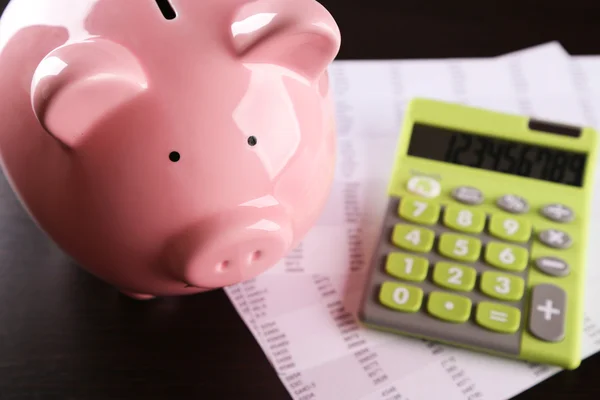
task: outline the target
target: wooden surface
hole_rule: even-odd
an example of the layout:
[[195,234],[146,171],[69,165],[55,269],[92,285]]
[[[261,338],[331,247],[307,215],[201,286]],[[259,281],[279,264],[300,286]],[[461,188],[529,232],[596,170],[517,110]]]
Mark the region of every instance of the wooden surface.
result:
[[[185,298],[138,302],[119,296],[114,290],[70,263],[37,229],[26,216],[2,179],[0,197],[0,400],[35,399],[87,400],[142,399],[289,399],[288,395],[260,349],[222,291]],[[571,54],[600,54],[598,27],[600,7],[592,2],[565,1],[556,6],[536,1],[475,1],[463,3],[444,1],[371,1],[323,0],[338,22],[344,37],[339,59],[492,56],[551,40],[559,40]],[[516,399],[554,398],[600,399],[600,355],[588,360],[575,372],[563,372],[520,395]]]

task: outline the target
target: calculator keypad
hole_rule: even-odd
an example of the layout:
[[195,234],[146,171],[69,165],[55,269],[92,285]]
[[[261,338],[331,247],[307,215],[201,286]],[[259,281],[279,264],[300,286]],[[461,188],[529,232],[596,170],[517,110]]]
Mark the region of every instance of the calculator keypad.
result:
[[527,201],[523,198],[512,194],[508,194],[501,197],[497,200],[496,205],[501,209],[507,212],[516,214],[520,214],[525,213],[529,210],[529,206]]
[[520,326],[521,315],[521,311],[517,308],[503,304],[486,301],[481,301],[477,306],[475,320],[480,326],[499,333],[509,334],[517,332]]
[[484,258],[487,263],[497,268],[513,271],[523,271],[526,267],[528,263],[528,252],[525,248],[518,246],[500,242],[491,242],[486,246]]
[[434,242],[435,234],[433,230],[423,228],[418,226],[405,224],[399,224],[394,227],[392,238],[393,243],[399,248],[421,253],[427,253],[432,249]]
[[[381,318],[379,324],[399,324],[406,331],[452,341],[484,346],[499,351],[518,354],[520,343],[519,329],[527,329],[541,341],[555,342],[563,339],[565,328],[566,293],[556,285],[538,284],[527,289],[528,266],[557,279],[569,275],[570,267],[561,257],[543,255],[532,261],[530,251],[533,240],[554,251],[569,248],[573,240],[565,231],[552,227],[533,235],[533,224],[526,214],[531,210],[526,199],[514,194],[507,194],[496,199],[497,212],[487,213],[476,207],[484,201],[484,196],[476,187],[460,186],[450,192],[454,202],[443,207],[433,198],[437,196],[438,187],[427,178],[408,182],[414,196],[392,199],[388,215],[389,243],[382,243],[378,251],[385,256],[378,288],[379,304],[401,313]],[[555,202],[542,207],[537,211],[550,222],[564,224],[574,220],[573,210]],[[523,311],[530,291],[532,303],[528,311],[528,325],[521,327]],[[429,192],[427,196],[419,196],[419,192]],[[371,309],[374,316],[380,311]]]
[[552,221],[562,223],[566,223],[571,222],[574,218],[574,213],[572,209],[562,204],[550,204],[543,207],[540,212],[543,216]]
[[468,297],[451,293],[435,291],[429,294],[427,305],[427,311],[433,316],[449,322],[460,323],[466,322],[469,318],[471,313],[472,303]]
[[472,262],[476,261],[480,256],[482,245],[480,240],[474,237],[460,234],[450,233],[441,233],[439,240],[439,247],[438,249],[439,253],[448,258],[459,261]]
[[549,247],[557,249],[565,249],[570,247],[572,242],[571,238],[566,232],[555,229],[547,229],[540,232],[539,236],[539,240],[544,244]]
[[525,243],[530,239],[532,228],[531,222],[525,218],[513,216],[506,216],[498,214],[493,214],[490,219],[489,228],[491,234],[496,237],[503,240],[521,243]]
[[444,225],[454,230],[463,232],[476,234],[482,232],[484,228],[486,220],[486,216],[483,211],[455,205],[450,205],[445,209],[444,216]]
[[470,291],[474,288],[477,276],[477,272],[474,268],[462,265],[446,262],[437,262],[434,268],[433,275],[433,280],[438,286],[458,291]]

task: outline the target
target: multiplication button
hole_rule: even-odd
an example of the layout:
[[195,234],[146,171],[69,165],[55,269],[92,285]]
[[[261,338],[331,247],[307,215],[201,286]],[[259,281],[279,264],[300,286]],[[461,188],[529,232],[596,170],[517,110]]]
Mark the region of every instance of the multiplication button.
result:
[[538,236],[539,240],[545,245],[552,248],[559,249],[566,249],[570,247],[572,243],[572,239],[566,232],[554,229],[547,229],[540,232]]
[[529,326],[531,333],[541,340],[551,342],[557,342],[562,341],[565,335],[565,310],[567,302],[567,296],[564,290],[554,285],[548,284],[540,284],[533,287],[532,293]]

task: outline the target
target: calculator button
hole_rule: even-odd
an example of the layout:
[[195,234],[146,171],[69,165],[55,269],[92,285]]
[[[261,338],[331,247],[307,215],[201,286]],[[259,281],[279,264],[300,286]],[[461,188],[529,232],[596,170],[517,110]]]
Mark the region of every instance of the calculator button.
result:
[[574,219],[574,214],[573,210],[566,206],[562,204],[550,204],[543,207],[540,212],[545,217],[555,222],[566,223],[570,222]]
[[535,260],[535,264],[538,269],[542,272],[548,275],[553,276],[560,277],[567,276],[570,271],[569,266],[567,262],[557,257],[551,257],[547,256],[545,257],[540,257]]
[[407,184],[407,188],[411,193],[428,198],[434,198],[439,196],[441,192],[441,186],[439,182],[433,178],[421,176],[415,176],[410,179]]
[[392,252],[387,256],[386,267],[386,272],[392,276],[400,279],[417,282],[423,281],[427,277],[429,263],[428,259],[398,252]]
[[479,303],[477,306],[475,319],[478,324],[487,329],[500,333],[515,333],[518,329],[520,325],[521,313],[519,309],[507,305],[484,301]]
[[439,286],[450,289],[462,291],[471,291],[475,285],[477,273],[475,269],[467,266],[458,265],[446,262],[438,262],[435,266],[433,274],[433,281]]
[[428,252],[432,249],[435,237],[435,233],[431,230],[412,225],[401,224],[397,224],[394,228],[392,235],[392,242],[397,246],[404,249],[417,252]]
[[497,214],[491,215],[489,230],[492,235],[498,238],[509,241],[520,242],[527,242],[531,236],[532,226],[531,222],[526,219],[513,216],[506,216]]
[[483,231],[485,225],[486,217],[484,212],[480,210],[475,210],[455,205],[449,205],[444,212],[444,224],[451,229],[468,233],[479,233]]
[[518,301],[523,297],[525,284],[523,279],[517,276],[505,274],[493,271],[487,271],[482,274],[481,281],[481,291],[486,295],[500,300],[511,301]]
[[405,312],[415,312],[419,310],[421,306],[423,298],[423,292],[420,288],[413,286],[400,283],[390,282],[384,282],[381,287],[379,295],[379,299],[382,304],[392,309]]
[[482,246],[481,241],[475,238],[463,235],[448,233],[444,233],[440,236],[439,245],[439,250],[440,254],[446,257],[461,261],[474,262],[479,258]]
[[510,195],[505,195],[499,198],[496,203],[498,207],[505,211],[512,213],[519,214],[527,212],[529,210],[529,206],[526,200],[523,198],[515,195],[509,194]]
[[538,236],[540,241],[545,245],[552,248],[561,249],[565,249],[570,247],[572,243],[571,237],[565,232],[559,230],[553,229],[548,229],[540,232]]
[[471,312],[471,308],[472,304],[470,299],[466,297],[454,294],[441,292],[430,292],[428,302],[427,309],[430,314],[440,319],[450,322],[462,323],[468,320]]
[[516,271],[522,271],[526,268],[528,261],[528,252],[524,247],[497,242],[489,242],[486,246],[484,258],[487,263],[495,267],[507,270]]
[[454,199],[459,202],[464,204],[471,205],[478,205],[482,203],[484,199],[483,193],[479,189],[472,187],[466,186],[462,186],[454,189],[451,194]]
[[437,204],[419,199],[411,198],[403,198],[400,203],[399,212],[400,217],[412,222],[426,225],[430,225],[434,224],[438,221],[441,208],[439,204]]
[[550,342],[559,342],[565,337],[565,320],[566,294],[564,290],[554,285],[548,284],[541,284],[533,287],[532,294],[529,324],[529,328],[532,334],[542,340]]

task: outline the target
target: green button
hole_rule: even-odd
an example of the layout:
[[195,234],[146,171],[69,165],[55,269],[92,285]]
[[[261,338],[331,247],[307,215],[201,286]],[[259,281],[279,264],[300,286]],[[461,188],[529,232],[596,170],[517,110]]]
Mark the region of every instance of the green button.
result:
[[394,277],[405,280],[418,282],[423,281],[426,277],[428,272],[429,262],[426,258],[414,256],[412,255],[398,252],[394,252],[387,255],[386,268],[386,272]]
[[439,286],[450,289],[464,291],[471,291],[475,285],[477,273],[475,269],[470,267],[444,262],[438,262],[435,266],[433,276],[433,281]]
[[404,249],[419,252],[429,252],[433,245],[435,234],[432,230],[427,229],[416,226],[403,224],[396,224],[392,234],[392,242],[397,246]]
[[434,224],[438,221],[441,208],[439,204],[409,197],[402,199],[399,206],[399,216],[409,221],[421,224],[428,225]]
[[484,258],[487,263],[495,267],[507,270],[516,271],[523,271],[527,265],[528,261],[528,251],[522,247],[496,242],[491,242],[486,245],[486,248]]
[[445,233],[440,236],[439,247],[439,251],[443,256],[461,261],[474,262],[479,258],[482,246],[480,240],[464,235],[449,233]]
[[517,276],[491,271],[487,271],[482,274],[480,287],[483,293],[491,297],[502,300],[511,301],[516,301],[522,298],[524,291],[524,280]]
[[491,216],[489,230],[492,235],[504,240],[518,242],[527,242],[531,236],[532,224],[528,219],[520,217],[496,214]]
[[496,332],[503,333],[515,333],[518,329],[520,325],[521,313],[519,309],[506,305],[489,302],[481,302],[477,305],[476,316],[476,322],[483,327]]
[[419,310],[421,306],[423,297],[423,292],[420,288],[413,286],[400,283],[390,282],[384,282],[381,287],[379,297],[380,302],[384,305],[395,310],[406,312],[415,312]]
[[427,309],[430,314],[440,319],[450,322],[461,323],[467,321],[469,318],[471,310],[471,300],[468,298],[463,296],[441,292],[430,292]]
[[452,229],[468,233],[479,233],[483,231],[485,225],[486,217],[483,211],[456,205],[449,205],[444,212],[444,224],[448,227]]

